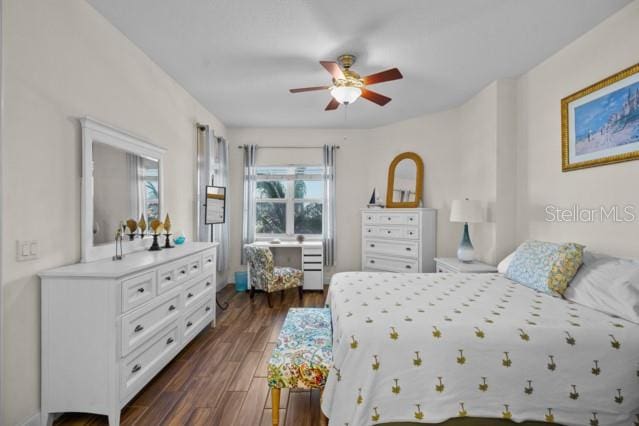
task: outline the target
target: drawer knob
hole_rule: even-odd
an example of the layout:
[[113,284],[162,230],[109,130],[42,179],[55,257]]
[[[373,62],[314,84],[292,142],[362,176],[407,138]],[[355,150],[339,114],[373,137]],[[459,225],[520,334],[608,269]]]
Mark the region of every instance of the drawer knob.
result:
[[411,217],[409,217],[409,221],[413,221],[413,218]]
[[192,293],[188,293],[187,296],[187,298],[192,298],[193,296],[193,294]]
[[194,265],[193,264],[192,269],[198,269],[198,265]]
[[413,232],[411,231],[409,231],[409,235],[413,235]]
[[134,332],[138,333],[139,332],[143,330],[145,328],[141,325],[137,325],[134,330]]
[[167,346],[168,345],[174,342],[174,339],[171,337],[169,337],[166,342]]
[[136,373],[142,369],[140,368],[142,368],[140,364],[136,364],[136,366],[135,364],[131,371],[132,373]]
[[370,216],[369,215],[368,220],[371,220],[373,218]]
[[138,287],[137,292],[142,293],[146,292],[144,291],[146,290],[142,287],[140,288],[139,289]]
[[374,264],[376,262],[374,260],[370,260],[370,263]]
[[405,265],[406,269],[412,269],[411,265],[406,265],[406,267]]
[[177,308],[173,305],[170,305],[168,309],[170,311],[172,311],[176,309]]
[[389,230],[388,229],[387,234],[391,234],[391,231]]
[[391,217],[386,218],[390,221],[391,219]]
[[206,284],[207,287],[211,285],[211,282],[209,281],[207,281]]
[[171,281],[172,277],[171,279],[171,276],[166,276],[165,279],[167,281]]
[[413,250],[409,247],[406,247],[406,251],[411,251]]
[[179,272],[183,275],[186,274],[186,270],[182,270]]
[[370,244],[370,247],[373,248],[375,247],[375,244]]
[[208,258],[210,259],[207,259],[207,263],[212,263],[212,259]]
[[205,310],[207,312],[209,312],[211,309],[208,305]]
[[186,325],[188,327],[190,327],[194,324],[190,321],[188,321]]
[[371,231],[371,229],[369,229],[366,231],[370,233]]

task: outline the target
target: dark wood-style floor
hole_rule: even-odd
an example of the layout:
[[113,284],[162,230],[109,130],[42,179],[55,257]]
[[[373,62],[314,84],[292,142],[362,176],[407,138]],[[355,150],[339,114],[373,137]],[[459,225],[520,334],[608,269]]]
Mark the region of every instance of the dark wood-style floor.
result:
[[[256,294],[252,303],[247,293],[236,293],[230,285],[217,295],[220,301],[230,300],[228,310],[223,312],[218,309],[216,329],[207,328],[198,336],[123,409],[121,425],[205,425],[228,426],[235,425],[258,426],[271,425],[271,410],[270,395],[266,377],[266,365],[289,307],[303,306],[310,307],[323,306],[324,296],[321,292],[306,292],[301,303],[298,298],[297,290],[287,290],[282,303],[278,294],[273,296],[274,308],[268,308],[264,294]],[[289,426],[314,426],[323,424],[319,403],[320,391],[282,391],[279,424]],[[56,421],[55,425],[91,426],[108,424],[106,416],[79,414],[65,414]]]

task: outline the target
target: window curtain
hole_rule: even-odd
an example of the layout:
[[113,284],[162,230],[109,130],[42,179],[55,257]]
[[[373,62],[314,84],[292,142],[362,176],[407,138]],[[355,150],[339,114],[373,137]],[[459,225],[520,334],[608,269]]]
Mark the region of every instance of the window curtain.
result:
[[205,225],[206,186],[211,184],[211,179],[214,172],[213,168],[214,158],[214,147],[212,143],[215,137],[212,129],[207,125],[198,125],[197,154],[197,191],[196,222],[196,241],[207,242],[212,241],[212,236],[211,225]]
[[333,266],[335,262],[335,247],[336,229],[335,225],[336,209],[335,203],[336,197],[335,186],[336,170],[336,154],[338,147],[335,145],[323,145],[323,175],[324,189],[323,214],[323,234],[324,264],[327,266]]
[[246,264],[246,256],[244,246],[253,242],[255,238],[255,209],[256,163],[257,145],[252,144],[243,146],[243,222],[242,233],[241,256],[241,263]]
[[213,241],[220,243],[217,252],[217,272],[224,272],[228,270],[229,262],[229,240],[230,218],[229,212],[230,206],[229,177],[229,151],[228,142],[223,138],[215,138],[211,136],[215,142],[215,150],[213,182],[214,186],[221,186],[226,187],[225,200],[224,224],[212,225],[213,229]]

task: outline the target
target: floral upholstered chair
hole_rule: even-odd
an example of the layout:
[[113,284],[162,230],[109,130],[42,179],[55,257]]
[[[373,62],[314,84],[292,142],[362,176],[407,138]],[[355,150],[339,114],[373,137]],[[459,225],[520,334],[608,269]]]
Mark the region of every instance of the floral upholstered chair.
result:
[[262,290],[266,293],[269,307],[272,307],[271,293],[281,290],[283,299],[283,290],[298,287],[300,300],[302,299],[303,271],[289,267],[275,267],[272,254],[269,248],[265,247],[246,246],[246,251],[249,268],[250,284],[251,285],[250,298],[253,298],[255,289]]

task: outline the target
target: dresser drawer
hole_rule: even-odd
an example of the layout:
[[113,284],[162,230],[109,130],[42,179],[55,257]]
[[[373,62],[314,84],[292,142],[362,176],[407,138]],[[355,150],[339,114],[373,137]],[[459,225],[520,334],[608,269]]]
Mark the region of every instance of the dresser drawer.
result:
[[381,225],[402,225],[407,223],[407,214],[403,213],[387,213],[379,215],[378,222]]
[[363,219],[363,223],[368,224],[377,224],[379,219],[379,213],[364,213],[362,217]]
[[379,227],[371,226],[365,226],[363,230],[363,237],[373,237],[378,235],[379,233]]
[[398,272],[418,272],[418,261],[411,259],[394,259],[385,257],[370,255],[365,255],[364,270],[376,270]]
[[180,311],[180,292],[173,292],[161,297],[149,304],[122,317],[122,355],[125,356],[141,344],[167,324],[176,319]]
[[215,270],[216,268],[216,253],[213,249],[213,251],[208,251],[203,254],[202,259],[202,269],[205,271]]
[[213,298],[213,293],[209,291],[211,297],[207,298],[202,304],[185,315],[183,321],[183,340],[184,344],[188,343],[203,327],[208,322],[212,321],[214,312],[214,306],[215,302]]
[[156,271],[152,271],[134,277],[123,280],[121,285],[122,291],[122,311],[124,312],[128,311],[149,301],[155,296],[156,278]]
[[373,254],[378,253],[394,256],[413,258],[417,258],[419,254],[419,246],[417,242],[409,241],[395,241],[373,240],[365,240],[364,247],[365,252]]
[[189,261],[188,257],[161,267],[158,270],[158,294],[162,294],[169,291],[188,279],[189,275],[188,270]]
[[419,223],[419,214],[413,213],[407,213],[409,214],[405,214],[405,221],[404,223],[408,225],[413,225],[417,226]]
[[377,230],[377,235],[374,237],[381,238],[405,238],[405,231],[403,227],[379,227]]
[[194,277],[202,272],[202,257],[201,255],[199,256],[187,258],[189,259],[188,266],[188,274],[186,274],[190,277]]
[[120,363],[120,400],[125,399],[127,395],[130,395],[139,391],[164,365],[180,349],[179,334],[179,326],[176,321],[168,326],[149,342],[130,355]]
[[402,231],[403,233],[403,237],[409,239],[419,239],[420,237],[419,232],[419,228],[415,227],[404,227]]
[[213,277],[209,275],[202,278],[198,278],[186,284],[183,291],[183,297],[185,309],[191,306],[199,300],[204,295],[206,291],[212,288],[213,281]]

